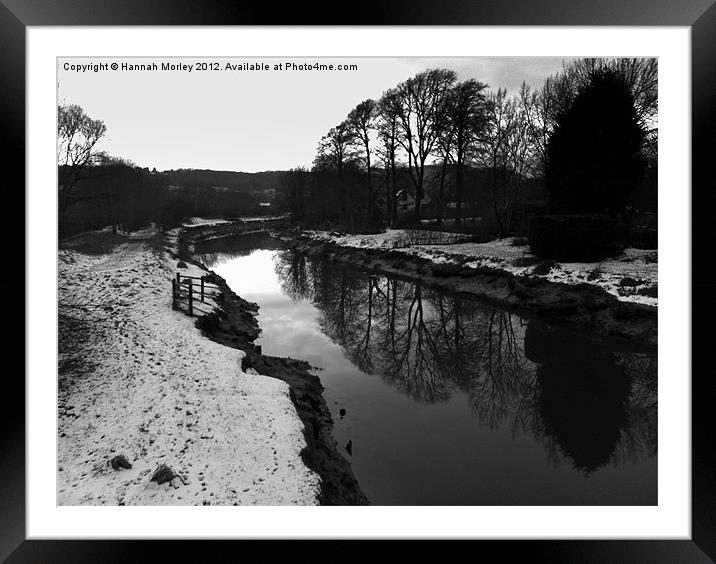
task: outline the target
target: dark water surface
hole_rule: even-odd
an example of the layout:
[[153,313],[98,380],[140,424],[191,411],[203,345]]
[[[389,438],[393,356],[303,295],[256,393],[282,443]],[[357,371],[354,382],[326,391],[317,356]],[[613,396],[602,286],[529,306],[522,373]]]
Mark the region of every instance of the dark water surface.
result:
[[[256,235],[197,244],[198,258],[224,278],[237,294],[260,305],[261,344],[265,354],[303,359],[315,366],[334,420],[334,435],[370,502],[375,505],[652,505],[657,503],[657,355],[631,351],[573,328],[556,327],[468,299],[388,276],[371,274],[283,249],[276,240]],[[351,453],[344,448],[351,441]]]

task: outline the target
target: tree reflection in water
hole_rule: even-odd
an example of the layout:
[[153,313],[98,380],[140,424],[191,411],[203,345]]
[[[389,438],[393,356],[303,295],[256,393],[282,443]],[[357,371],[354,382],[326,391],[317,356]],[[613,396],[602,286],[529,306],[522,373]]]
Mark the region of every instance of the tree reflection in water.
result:
[[656,356],[621,352],[615,353],[607,344],[573,331],[560,329],[467,299],[438,292],[417,282],[361,272],[318,258],[312,258],[283,249],[277,253],[275,268],[284,293],[295,300],[310,300],[318,310],[320,330],[341,347],[349,360],[365,373],[375,375],[417,401],[427,403],[445,402],[456,389],[465,393],[479,422],[493,429],[508,423],[514,435],[527,431],[545,445],[556,465],[565,460],[585,475],[609,463],[618,464],[625,459],[652,456],[656,454]]
[[593,471],[609,462],[614,456],[622,431],[628,425],[627,404],[631,389],[631,383],[622,367],[618,366],[611,352],[602,348],[582,335],[542,323],[529,323],[525,339],[527,356],[540,364],[537,373],[537,403],[545,435],[567,456],[573,461],[575,467],[587,473]]
[[194,254],[200,256],[204,264],[209,268],[218,263],[240,256],[248,256],[258,248],[263,249],[278,249],[282,247],[281,240],[271,236],[267,231],[256,231],[258,232],[244,233],[198,241],[194,243]]

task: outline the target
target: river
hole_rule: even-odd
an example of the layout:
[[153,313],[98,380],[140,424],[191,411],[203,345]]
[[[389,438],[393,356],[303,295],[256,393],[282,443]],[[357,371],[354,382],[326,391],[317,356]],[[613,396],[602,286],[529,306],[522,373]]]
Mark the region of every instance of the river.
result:
[[309,362],[325,387],[324,396],[334,419],[333,433],[342,453],[350,462],[361,487],[373,505],[656,505],[657,497],[657,355],[603,339],[575,327],[558,326],[424,286],[419,282],[366,272],[284,249],[279,241],[266,236],[242,236],[196,244],[197,258],[225,279],[235,293],[259,305],[260,343],[264,354],[297,358]]

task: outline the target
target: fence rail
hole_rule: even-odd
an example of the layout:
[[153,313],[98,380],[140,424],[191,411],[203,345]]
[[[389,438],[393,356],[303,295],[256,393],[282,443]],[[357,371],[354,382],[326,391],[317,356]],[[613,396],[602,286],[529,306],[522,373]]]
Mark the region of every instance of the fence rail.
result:
[[206,276],[199,277],[186,275],[177,272],[176,277],[172,279],[172,308],[176,310],[185,311],[190,317],[197,313],[208,314],[212,312],[209,307],[204,308],[199,304],[206,304],[206,298],[215,297],[220,293],[220,289],[217,285],[206,282]]
[[477,239],[475,235],[449,232],[443,232],[431,230],[408,229],[402,237],[396,240],[394,244],[396,248],[403,247],[410,245],[449,245],[459,243],[474,241]]

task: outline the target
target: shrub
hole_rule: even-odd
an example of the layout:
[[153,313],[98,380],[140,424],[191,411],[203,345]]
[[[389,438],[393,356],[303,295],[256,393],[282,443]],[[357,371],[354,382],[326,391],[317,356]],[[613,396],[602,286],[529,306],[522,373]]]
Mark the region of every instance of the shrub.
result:
[[591,260],[605,257],[615,252],[618,245],[618,227],[615,219],[605,215],[547,215],[533,217],[530,222],[529,235],[529,243],[532,252],[537,255],[562,260]]
[[658,248],[658,234],[657,229],[648,227],[639,226],[631,227],[627,235],[627,244],[633,248],[650,250]]
[[602,271],[600,267],[596,267],[590,271],[587,277],[587,280],[591,281],[599,279],[602,273]]
[[648,264],[658,263],[658,253],[659,252],[655,251],[653,252],[648,254],[643,257],[644,262]]
[[372,221],[367,223],[356,231],[359,233],[364,234],[379,234],[385,232],[385,227],[382,222],[378,221]]
[[638,286],[644,283],[643,281],[627,276],[623,278],[619,281],[619,286],[624,287],[633,287]]
[[165,464],[160,464],[154,472],[150,480],[159,484],[163,484],[171,481],[178,476],[173,469]]
[[558,264],[553,261],[543,261],[536,265],[532,272],[532,274],[543,276],[547,276],[552,269]]
[[406,214],[402,215],[399,215],[396,220],[394,226],[396,228],[420,227],[420,224],[416,223],[414,216],[411,214]]
[[126,469],[131,469],[132,465],[127,459],[125,455],[120,454],[112,458],[110,462],[111,467],[115,470]]
[[638,295],[646,296],[654,298],[658,298],[658,287],[656,286],[650,286],[652,287],[647,287],[639,289],[637,292]]
[[219,329],[221,322],[221,317],[217,313],[213,312],[197,318],[195,322],[195,326],[202,331],[206,332],[211,333]]

